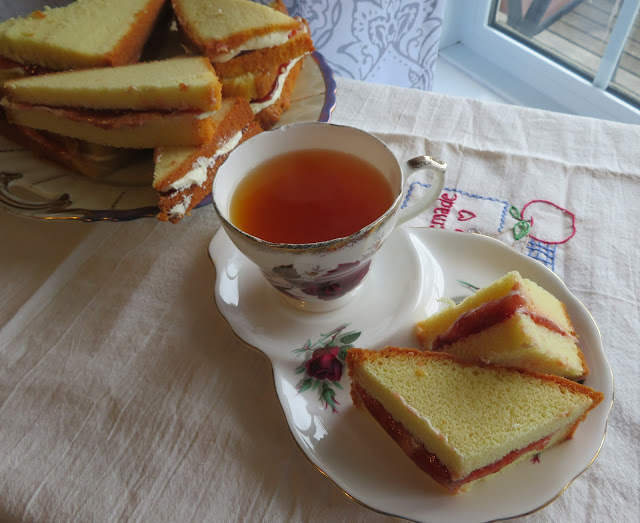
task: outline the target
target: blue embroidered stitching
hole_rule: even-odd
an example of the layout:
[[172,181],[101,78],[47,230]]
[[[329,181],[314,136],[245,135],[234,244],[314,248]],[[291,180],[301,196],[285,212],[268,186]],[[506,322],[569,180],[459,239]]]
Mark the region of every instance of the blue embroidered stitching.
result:
[[[500,199],[472,194],[458,189],[444,187],[443,191],[453,192],[473,198],[496,202],[504,205],[504,207],[501,216],[498,232],[502,232],[504,227],[505,222],[509,207],[510,207],[508,202]],[[405,208],[407,205],[415,186],[419,185],[428,189],[432,185],[419,182],[412,182],[410,185],[405,198],[400,208]]]

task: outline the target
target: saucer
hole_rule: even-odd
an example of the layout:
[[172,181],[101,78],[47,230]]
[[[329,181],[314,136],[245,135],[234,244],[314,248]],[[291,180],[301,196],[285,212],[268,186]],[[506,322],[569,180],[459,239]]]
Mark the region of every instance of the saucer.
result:
[[[351,498],[377,512],[418,521],[450,521],[471,522],[514,517],[530,513],[550,503],[593,462],[601,447],[613,398],[613,376],[602,347],[599,331],[591,315],[554,273],[538,262],[515,251],[499,241],[485,236],[436,229],[401,227],[395,230],[374,258],[370,272],[356,296],[340,309],[314,314],[288,305],[220,228],[210,243],[209,252],[216,269],[215,298],[219,310],[237,337],[266,354],[272,365],[275,389],[293,437],[309,460]],[[522,462],[485,481],[478,482],[466,492],[452,496],[417,468],[367,414],[354,408],[349,395],[350,384],[343,361],[346,350],[352,347],[379,349],[387,345],[419,347],[414,331],[416,322],[439,310],[445,297],[457,301],[513,270],[541,285],[565,303],[581,342],[581,347],[591,371],[584,384],[604,393],[605,399],[577,429],[574,438],[542,453],[536,462]]]

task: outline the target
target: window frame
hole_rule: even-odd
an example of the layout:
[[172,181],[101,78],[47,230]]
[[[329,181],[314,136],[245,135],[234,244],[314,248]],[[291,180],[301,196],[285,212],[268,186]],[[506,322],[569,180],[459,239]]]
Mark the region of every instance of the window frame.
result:
[[[640,110],[621,98],[531,48],[489,25],[488,21],[491,13],[492,0],[446,0],[440,48],[440,56],[500,94],[509,102],[573,114],[636,124],[640,124]],[[622,14],[618,19],[595,80],[600,85],[606,87],[614,76],[617,61],[626,37]],[[621,8],[626,16],[640,7],[640,0],[625,0]]]

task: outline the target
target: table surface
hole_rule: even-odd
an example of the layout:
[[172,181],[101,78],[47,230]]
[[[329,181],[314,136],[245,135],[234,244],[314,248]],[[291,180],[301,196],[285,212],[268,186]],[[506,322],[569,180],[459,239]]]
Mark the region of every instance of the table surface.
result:
[[[391,519],[355,503],[313,467],[293,442],[274,391],[269,361],[236,338],[214,304],[215,271],[206,249],[219,224],[210,205],[175,225],[144,219],[123,223],[46,222],[1,213],[0,392],[0,520],[58,521],[121,520],[146,521],[374,521]],[[432,209],[408,225],[436,225],[491,235],[543,262],[560,276],[597,321],[615,378],[615,397],[604,445],[596,461],[554,503],[523,519],[530,521],[635,521],[640,510],[640,455],[638,451],[640,372],[637,354],[640,280],[637,267],[640,188],[640,127],[342,79],[338,79],[338,99],[332,122],[360,127],[381,137],[401,159],[428,153],[449,162],[445,192],[456,199],[459,211],[438,222]],[[535,220],[523,238],[516,239],[520,219],[535,215]]]

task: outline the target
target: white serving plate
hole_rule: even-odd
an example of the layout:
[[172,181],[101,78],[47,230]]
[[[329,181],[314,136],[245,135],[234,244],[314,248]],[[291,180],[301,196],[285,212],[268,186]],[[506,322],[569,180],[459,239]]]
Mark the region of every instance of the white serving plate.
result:
[[[594,461],[602,445],[613,397],[613,376],[603,349],[600,334],[592,317],[555,274],[540,263],[489,237],[429,228],[398,228],[381,248],[358,295],[342,309],[317,314],[293,309],[266,283],[258,269],[237,250],[221,227],[210,243],[209,252],[216,269],[215,298],[218,309],[237,336],[266,355],[271,362],[276,392],[295,442],[311,462],[349,496],[372,510],[415,521],[475,522],[514,517],[534,512],[551,502]],[[304,363],[316,348],[333,344],[378,349],[388,345],[418,347],[414,334],[415,322],[440,309],[440,298],[458,300],[473,292],[472,288],[485,286],[513,269],[538,283],[565,303],[581,342],[581,347],[591,371],[584,384],[602,392],[606,398],[577,429],[574,438],[542,453],[539,462],[524,462],[471,487],[468,492],[451,495],[419,470],[368,414],[354,408],[349,395],[350,384],[344,365],[339,381],[311,379]],[[335,360],[327,376],[336,379]]]

